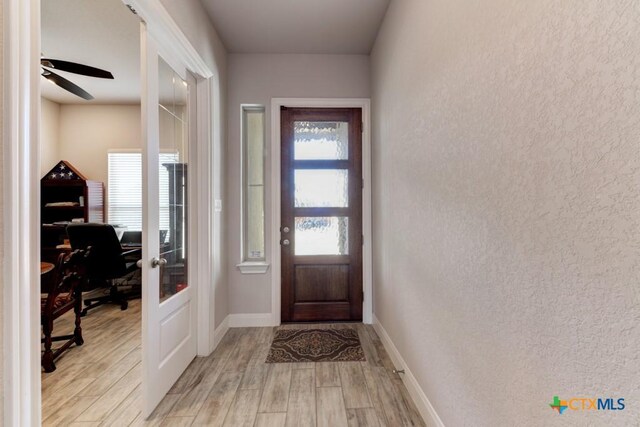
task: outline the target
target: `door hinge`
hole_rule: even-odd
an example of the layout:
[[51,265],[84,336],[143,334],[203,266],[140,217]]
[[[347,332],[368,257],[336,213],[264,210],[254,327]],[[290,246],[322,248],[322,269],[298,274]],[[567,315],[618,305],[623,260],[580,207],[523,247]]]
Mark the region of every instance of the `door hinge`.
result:
[[362,235],[362,241],[361,239],[362,243],[362,246],[364,246],[364,235]]
[[364,190],[365,185],[365,181],[363,177],[362,182],[362,187]]
[[364,131],[364,124],[365,123],[361,122],[361,133],[365,132]]
[[365,295],[363,290],[362,292],[362,301],[366,300],[365,299]]

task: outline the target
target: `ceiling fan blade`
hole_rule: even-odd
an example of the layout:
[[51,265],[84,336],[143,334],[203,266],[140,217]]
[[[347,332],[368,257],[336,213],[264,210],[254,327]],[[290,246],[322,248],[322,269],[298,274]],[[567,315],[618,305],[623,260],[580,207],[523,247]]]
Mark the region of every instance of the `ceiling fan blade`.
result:
[[58,86],[70,92],[75,95],[80,97],[86,100],[91,100],[95,98],[90,94],[75,84],[68,80],[48,70],[43,70],[42,75],[44,77]]
[[41,63],[42,66],[59,70],[87,76],[108,79],[114,79],[113,75],[108,71],[85,65],[82,64],[54,59],[42,58]]

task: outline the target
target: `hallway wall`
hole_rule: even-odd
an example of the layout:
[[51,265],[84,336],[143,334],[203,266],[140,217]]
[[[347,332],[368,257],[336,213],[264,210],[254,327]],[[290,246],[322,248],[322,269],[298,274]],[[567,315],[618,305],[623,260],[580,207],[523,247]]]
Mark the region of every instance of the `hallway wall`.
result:
[[625,398],[625,411],[570,411],[561,417],[562,425],[633,425],[640,417],[640,388],[640,214],[640,5],[630,1],[525,1],[393,0],[372,53],[372,85],[374,140],[374,311],[446,426],[551,425],[560,421],[548,405],[555,396]]
[[241,104],[261,104],[266,106],[266,163],[265,214],[266,252],[267,262],[272,262],[271,246],[272,238],[279,238],[271,228],[271,204],[272,198],[270,177],[271,145],[271,99],[286,97],[329,98],[370,98],[370,70],[369,57],[365,55],[231,54],[229,58],[229,96],[227,109],[229,129],[229,134],[226,157],[228,172],[227,195],[227,230],[229,237],[227,247],[228,259],[227,263],[228,273],[230,314],[240,314],[271,313],[271,269],[265,274],[248,275],[240,273],[236,266],[241,260],[240,234],[241,230],[241,178],[240,160],[241,148],[240,122]]

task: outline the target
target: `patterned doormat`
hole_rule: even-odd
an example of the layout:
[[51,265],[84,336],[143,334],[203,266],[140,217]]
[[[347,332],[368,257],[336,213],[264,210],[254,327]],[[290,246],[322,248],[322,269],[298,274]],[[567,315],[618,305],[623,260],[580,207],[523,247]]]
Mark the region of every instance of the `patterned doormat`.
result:
[[275,336],[265,363],[313,362],[352,361],[366,361],[356,330],[346,328],[344,329],[286,329],[276,331]]

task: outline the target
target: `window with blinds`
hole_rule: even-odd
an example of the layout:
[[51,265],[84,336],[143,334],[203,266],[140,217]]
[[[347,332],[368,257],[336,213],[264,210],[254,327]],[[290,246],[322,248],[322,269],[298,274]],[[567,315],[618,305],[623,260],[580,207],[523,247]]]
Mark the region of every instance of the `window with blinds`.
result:
[[[140,152],[132,152],[108,152],[108,220],[109,224],[126,226],[128,230],[142,231],[142,157]],[[159,153],[159,200],[160,230],[169,230],[170,219],[169,212],[169,177],[167,169],[161,165],[171,163],[176,163],[180,160],[178,153]],[[166,239],[170,238],[167,233]]]

